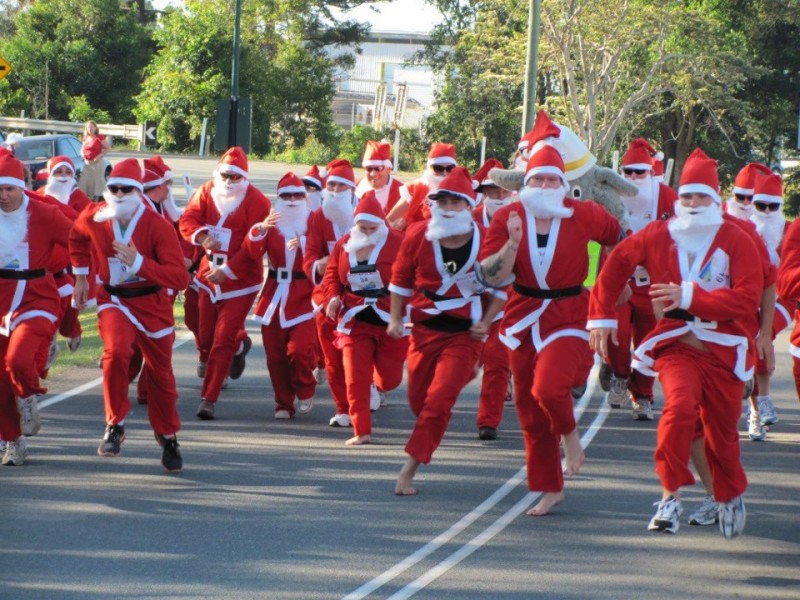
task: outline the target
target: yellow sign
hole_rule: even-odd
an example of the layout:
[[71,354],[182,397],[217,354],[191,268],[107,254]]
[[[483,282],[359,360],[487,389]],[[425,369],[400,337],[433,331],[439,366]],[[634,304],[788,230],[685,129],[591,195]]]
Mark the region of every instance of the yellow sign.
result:
[[11,73],[12,69],[10,64],[2,57],[0,55],[0,80],[1,80]]

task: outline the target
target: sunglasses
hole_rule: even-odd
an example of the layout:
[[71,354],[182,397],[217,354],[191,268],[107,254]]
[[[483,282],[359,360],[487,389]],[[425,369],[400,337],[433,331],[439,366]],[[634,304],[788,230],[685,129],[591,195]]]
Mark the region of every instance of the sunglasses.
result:
[[779,211],[781,207],[781,203],[772,203],[757,201],[753,203],[755,209],[760,212],[775,212]]
[[306,200],[306,194],[304,193],[286,193],[278,195],[281,200],[287,201]]
[[632,174],[641,175],[646,173],[649,171],[646,169],[645,169],[623,168],[623,173],[626,175],[634,175]]
[[120,192],[124,194],[129,194],[135,189],[134,186],[128,185],[119,186],[117,185],[107,185],[107,189],[113,194]]
[[232,173],[220,173],[220,177],[224,180],[232,181],[233,182],[237,182],[241,180],[242,176],[238,174]]
[[742,203],[747,203],[752,202],[752,196],[741,194],[734,194],[734,197],[737,202]]
[[432,165],[431,167],[434,173],[439,174],[445,173],[450,173],[457,165]]
[[364,168],[367,173],[379,173],[384,171],[385,167],[383,166],[369,166]]

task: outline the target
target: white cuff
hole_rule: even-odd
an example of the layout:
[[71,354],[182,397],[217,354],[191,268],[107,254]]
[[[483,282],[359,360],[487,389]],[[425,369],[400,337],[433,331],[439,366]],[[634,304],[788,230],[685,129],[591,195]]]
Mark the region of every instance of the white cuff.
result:
[[254,225],[248,233],[248,238],[252,241],[258,241],[262,240],[267,236],[268,230],[266,229],[261,233],[257,233],[260,229],[259,225]]
[[681,294],[681,301],[679,307],[681,309],[688,310],[691,305],[693,297],[694,283],[690,281],[683,281],[681,284],[682,291]]
[[210,231],[208,227],[201,227],[194,232],[191,237],[191,243],[198,246],[201,246],[202,244],[196,242],[196,238],[200,233],[207,232],[207,233]]
[[318,271],[317,267],[321,260],[318,260],[313,263],[311,274],[312,274],[312,282],[316,287],[316,285],[320,285],[321,281],[321,279],[318,280]]
[[73,274],[76,275],[88,276],[90,269],[87,265],[87,267],[81,267],[73,266],[72,271],[73,269]]
[[392,283],[390,283],[388,287],[389,291],[397,294],[404,297],[411,297],[413,293],[413,290],[405,288],[399,287]]
[[603,328],[618,329],[618,319],[596,319],[594,320],[588,320],[587,322],[586,329],[589,330]]
[[139,253],[137,253],[136,257],[133,263],[129,269],[129,272],[133,274],[137,274],[142,266],[144,261],[144,257]]

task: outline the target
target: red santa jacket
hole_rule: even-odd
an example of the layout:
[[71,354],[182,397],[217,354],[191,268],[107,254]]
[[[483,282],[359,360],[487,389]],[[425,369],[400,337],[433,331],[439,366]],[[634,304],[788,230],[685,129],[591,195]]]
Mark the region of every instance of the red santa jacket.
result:
[[691,264],[686,252],[678,249],[668,229],[669,221],[657,221],[622,242],[612,253],[600,274],[591,296],[588,327],[616,327],[615,304],[628,278],[637,265],[645,265],[653,283],[681,282],[683,293],[680,309],[662,318],[634,352],[633,367],[645,374],[654,375],[653,367],[659,352],[690,331],[704,343],[711,353],[743,381],[748,380],[753,374],[753,355],[748,351],[752,336],[745,323],[757,309],[763,289],[763,275],[761,265],[751,259],[756,251],[751,239],[731,222],[724,221],[707,247],[699,251],[697,259]]
[[[88,275],[92,251],[97,256],[99,277],[103,285],[98,287],[97,295],[98,311],[118,309],[144,334],[152,338],[161,338],[174,332],[173,304],[168,295],[168,289],[184,289],[188,284],[188,277],[179,245],[171,226],[158,214],[143,203],[136,210],[127,228],[123,231],[116,219],[97,223],[93,215],[106,206],[105,201],[84,210],[74,224],[69,239],[70,253],[74,274]],[[133,265],[128,267],[118,260],[113,245],[114,241],[133,243],[139,254]]]
[[779,297],[787,304],[794,307],[793,313],[796,323],[790,337],[790,352],[795,358],[800,358],[800,220],[795,220],[789,224],[781,243],[781,258],[776,281],[776,291]]
[[[201,246],[196,241],[197,235],[203,232],[213,235],[222,242],[222,247],[212,253],[208,253],[202,258],[194,281],[199,288],[209,294],[212,302],[257,293],[263,281],[263,267],[260,261],[256,261],[243,251],[244,240],[253,225],[262,222],[270,212],[270,202],[254,185],[249,185],[242,201],[238,207],[229,214],[222,216],[216,206],[211,195],[213,180],[202,185],[191,198],[179,221],[180,232],[182,236],[196,246]],[[219,285],[210,283],[206,278],[211,268],[210,260],[217,267],[224,270],[228,278]]]
[[409,206],[405,216],[406,227],[414,223],[430,219],[430,211],[428,203],[429,186],[421,181],[415,181],[406,186],[409,196],[408,202]]
[[518,251],[513,269],[515,280],[505,307],[505,314],[500,330],[500,339],[512,350],[518,347],[530,331],[534,347],[539,351],[552,340],[566,335],[588,339],[585,323],[588,306],[588,291],[581,286],[588,273],[589,259],[586,249],[589,240],[604,245],[613,245],[621,239],[622,230],[617,220],[597,203],[564,199],[564,205],[575,210],[570,218],[553,219],[546,246],[538,249],[534,215],[517,203],[499,209],[494,214],[481,255],[483,259],[498,252],[508,240],[507,220],[515,210],[522,218],[523,240]]
[[59,311],[60,301],[56,283],[50,270],[53,252],[60,248],[66,248],[72,223],[59,209],[32,196],[24,194],[22,208],[28,213],[27,234],[25,240],[18,246],[10,260],[0,267],[0,335],[8,336],[20,322],[31,318],[43,317],[55,324]]
[[406,185],[401,182],[390,175],[387,185],[382,189],[380,194],[373,190],[365,178],[360,180],[355,190],[356,197],[360,200],[365,194],[373,193],[384,211],[384,214],[388,214],[400,199],[410,200],[410,195]]
[[[47,268],[53,275],[56,281],[58,288],[60,297],[67,297],[72,295],[74,280],[68,270],[70,263],[68,248],[66,246],[58,246],[54,248]],[[32,198],[56,208],[66,217],[72,222],[76,221],[79,213],[68,205],[60,202],[55,198],[45,194],[28,191],[26,189],[25,194]]]
[[288,328],[313,318],[314,314],[311,298],[313,286],[303,270],[303,248],[306,244],[306,236],[300,236],[300,247],[291,250],[287,249],[287,240],[276,226],[261,233],[255,225],[250,231],[244,243],[244,249],[254,260],[261,262],[264,255],[268,256],[269,266],[268,274],[254,312],[254,320],[269,326],[277,311],[282,328]]
[[470,320],[474,323],[482,318],[482,294],[487,290],[478,281],[475,272],[479,251],[485,235],[482,227],[473,221],[473,235],[469,259],[455,274],[448,273],[443,262],[441,246],[437,240],[431,241],[425,237],[427,222],[415,223],[408,228],[395,261],[389,287],[390,292],[409,298],[411,323],[421,322],[443,313],[464,320]]
[[336,243],[325,273],[323,283],[325,307],[334,296],[342,298],[343,310],[339,317],[338,330],[346,334],[350,333],[356,314],[370,306],[388,325],[390,318],[390,300],[388,286],[391,279],[393,265],[399,254],[403,236],[401,232],[389,229],[387,236],[381,243],[375,245],[365,265],[358,265],[355,252],[346,252],[344,246],[350,237],[349,232]]
[[308,225],[307,238],[303,261],[303,269],[311,282],[316,286],[312,296],[315,311],[320,309],[324,302],[324,292],[321,284],[324,276],[318,273],[317,266],[321,259],[330,256],[337,241],[348,233],[349,229],[334,225],[324,214],[321,207],[311,214]]

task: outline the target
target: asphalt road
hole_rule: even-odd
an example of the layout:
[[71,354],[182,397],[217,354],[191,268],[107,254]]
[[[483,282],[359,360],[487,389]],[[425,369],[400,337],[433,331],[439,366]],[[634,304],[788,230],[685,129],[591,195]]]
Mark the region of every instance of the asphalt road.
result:
[[[685,491],[685,518],[676,536],[648,532],[646,527],[661,491],[651,463],[657,422],[633,422],[628,410],[608,410],[596,386],[575,406],[588,458],[581,474],[566,481],[567,500],[550,516],[532,519],[523,513],[536,499],[526,491],[521,435],[513,406],[507,405],[499,441],[479,442],[474,428],[480,378],[461,393],[448,432],[431,465],[419,469],[416,497],[396,497],[392,492],[413,420],[405,400],[405,384],[389,395],[390,405],[375,413],[374,444],[356,448],[344,447],[350,431],[327,427],[333,410],[326,386],[319,389],[312,413],[289,421],[275,421],[269,380],[257,329],[249,324],[254,343],[244,376],[223,392],[215,422],[195,419],[201,381],[195,375],[196,356],[191,341],[176,348],[174,359],[183,429],[179,436],[186,469],[179,475],[164,474],[144,409],[136,405],[126,422],[127,438],[120,458],[101,458],[95,454],[103,429],[101,390],[96,384],[67,397],[62,393],[99,377],[97,369],[76,370],[51,383],[51,396],[42,399],[43,430],[30,441],[30,458],[24,467],[0,467],[0,598],[27,599],[175,598],[276,599],[371,598],[502,599],[797,599],[800,595],[800,409],[794,389],[785,333],[778,340],[778,369],[773,382],[773,396],[780,418],[764,443],[749,442],[744,417],[740,422],[743,458],[750,482],[746,498],[748,514],[745,534],[734,541],[724,541],[717,527],[691,527],[685,519],[703,496],[700,486]],[[282,167],[253,164],[254,180],[269,193],[282,172]],[[184,167],[199,177],[213,168],[213,162],[167,160],[179,174]]]

